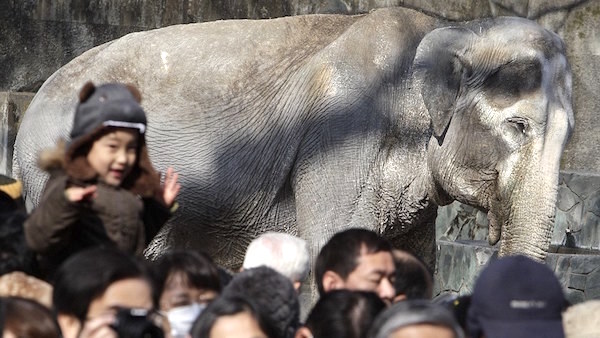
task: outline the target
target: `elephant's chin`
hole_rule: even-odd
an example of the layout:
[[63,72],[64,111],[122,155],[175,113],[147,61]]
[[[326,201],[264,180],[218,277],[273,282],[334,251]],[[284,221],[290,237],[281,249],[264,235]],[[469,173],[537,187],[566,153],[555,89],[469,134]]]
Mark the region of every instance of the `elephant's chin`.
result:
[[497,215],[490,210],[487,214],[489,225],[488,241],[490,245],[494,245],[500,240],[501,234],[501,221],[499,221]]

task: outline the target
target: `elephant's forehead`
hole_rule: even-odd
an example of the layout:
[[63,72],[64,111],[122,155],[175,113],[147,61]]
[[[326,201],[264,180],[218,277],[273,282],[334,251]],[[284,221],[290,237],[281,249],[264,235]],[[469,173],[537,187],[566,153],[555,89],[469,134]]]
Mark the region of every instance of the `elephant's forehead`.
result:
[[495,42],[496,48],[501,45],[501,49],[507,50],[520,51],[524,54],[540,54],[546,58],[551,58],[556,55],[565,54],[564,47],[558,35],[547,30],[538,25],[533,22],[520,20],[513,22],[510,20],[499,25],[493,26],[485,35],[484,42]]

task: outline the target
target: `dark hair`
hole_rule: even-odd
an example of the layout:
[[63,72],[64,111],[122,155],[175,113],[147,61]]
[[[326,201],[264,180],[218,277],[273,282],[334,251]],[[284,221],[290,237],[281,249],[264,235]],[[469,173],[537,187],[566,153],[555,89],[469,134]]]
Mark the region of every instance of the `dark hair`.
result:
[[51,310],[33,300],[16,297],[2,297],[0,300],[0,333],[7,330],[13,333],[16,337],[37,338],[57,338],[61,337],[61,332],[58,324]]
[[0,213],[11,213],[17,211],[26,212],[26,210],[22,194],[22,182],[11,177],[4,175],[0,175]]
[[223,267],[219,266],[217,266],[218,271],[219,275],[220,281],[222,288],[224,288],[230,283],[233,278],[234,273]]
[[152,270],[156,285],[157,290],[161,293],[166,282],[171,275],[178,273],[183,273],[187,278],[187,280],[191,286],[201,289],[206,289],[215,291],[220,293],[222,289],[218,268],[213,261],[210,256],[202,252],[189,250],[187,251],[177,251],[167,252],[156,260],[152,265]]
[[471,300],[471,296],[467,294],[468,295],[460,295],[447,293],[445,294],[439,294],[436,298],[432,300],[432,303],[437,304],[444,307],[450,311],[462,329],[466,332],[467,324],[467,315]]
[[322,296],[315,305],[307,318],[305,325],[311,332],[314,338],[342,337],[349,338],[361,338],[365,337],[372,323],[376,317],[386,306],[376,293],[364,291],[334,290]]
[[299,325],[300,307],[297,293],[290,279],[284,276],[273,269],[266,266],[257,267],[245,270],[237,274],[223,291],[222,296],[237,295],[242,296],[252,302],[260,313],[274,334],[268,336],[283,338],[293,337]]
[[264,318],[261,315],[251,301],[240,295],[230,295],[226,296],[221,296],[208,305],[194,323],[190,332],[192,337],[193,338],[209,338],[211,330],[218,319],[223,316],[230,316],[245,312],[251,315],[257,322],[262,331],[269,337],[275,337]]
[[[27,246],[24,231],[23,224],[27,216],[25,212],[18,211],[8,212],[0,213],[0,275],[16,271],[21,271],[30,275],[39,276],[39,271],[35,257],[35,253]],[[0,195],[4,194],[0,191]]]
[[2,191],[0,191],[0,213],[12,212],[13,211],[20,209],[20,206],[16,200],[6,193]]
[[[150,285],[152,281],[145,266],[133,257],[114,248],[94,248],[79,252],[68,259],[60,266],[55,275],[53,293],[53,304],[57,313],[72,315],[83,322],[86,318],[89,306],[92,301],[102,295],[111,284],[118,281],[131,278],[137,278],[146,279]],[[155,304],[157,295],[153,295]]]
[[421,259],[417,256],[405,251],[394,250],[393,257],[394,255],[395,269],[396,269],[394,286],[396,291],[396,295],[403,294],[405,295],[407,299],[430,299],[432,292],[432,274]]
[[358,257],[364,252],[371,254],[382,252],[392,252],[391,244],[384,238],[373,231],[362,228],[352,228],[334,234],[331,238],[321,249],[316,260],[315,269],[315,273],[316,283],[321,296],[325,293],[321,282],[326,271],[332,271],[338,274],[341,278],[345,279],[356,268]]

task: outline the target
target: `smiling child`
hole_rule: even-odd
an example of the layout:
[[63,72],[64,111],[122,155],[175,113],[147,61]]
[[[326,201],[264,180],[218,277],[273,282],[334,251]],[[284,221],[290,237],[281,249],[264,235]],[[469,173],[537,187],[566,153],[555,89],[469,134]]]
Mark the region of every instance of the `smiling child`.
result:
[[167,170],[163,185],[161,185],[159,175],[153,168],[146,148],[145,135],[147,124],[146,115],[140,104],[142,95],[135,87],[118,83],[111,83],[97,86],[88,81],[81,90],[69,142],[60,142],[56,148],[41,155],[40,166],[51,174],[40,202],[25,222],[25,232],[28,245],[38,253],[40,265],[48,280],[62,262],[71,255],[86,248],[98,246],[113,246],[125,252],[140,255],[176,208],[175,200],[180,188],[177,175],[171,167]]

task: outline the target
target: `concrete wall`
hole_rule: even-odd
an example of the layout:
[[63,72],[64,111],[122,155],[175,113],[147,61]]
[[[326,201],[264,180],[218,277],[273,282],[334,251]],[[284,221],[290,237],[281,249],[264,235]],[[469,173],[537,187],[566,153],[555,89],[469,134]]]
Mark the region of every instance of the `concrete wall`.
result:
[[[486,242],[468,241],[453,241],[439,240],[437,250],[437,268],[434,277],[434,295],[447,294],[471,294],[476,278],[490,259],[497,259],[497,249],[489,246]],[[545,262],[554,272],[563,288],[566,298],[573,304],[593,299],[600,299],[600,255],[553,253],[549,253]]]
[[[555,272],[561,283],[568,299],[573,303],[600,298],[600,175],[596,174],[564,171],[560,174],[554,232],[551,242],[551,249],[545,263]],[[435,294],[448,293],[467,294],[472,291],[474,281],[490,258],[494,259],[497,255],[498,245],[491,247],[487,244],[488,222],[485,213],[469,206],[456,202],[450,205],[438,208],[438,217],[436,221],[438,239],[437,264],[435,275]]]
[[[593,173],[586,173],[563,171],[560,175],[559,181],[557,205],[555,219],[555,225],[551,245],[599,251],[600,247],[600,175]],[[451,241],[468,240],[487,241],[488,229],[488,222],[486,213],[464,204],[455,202],[450,205],[438,208],[438,216],[436,220],[437,234],[438,239]]]
[[0,92],[0,174],[11,176],[12,170],[12,161],[14,144],[20,121],[23,114],[26,110],[35,93],[19,92]]

